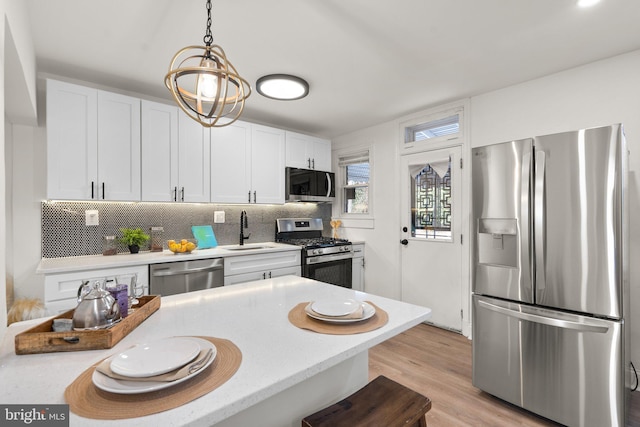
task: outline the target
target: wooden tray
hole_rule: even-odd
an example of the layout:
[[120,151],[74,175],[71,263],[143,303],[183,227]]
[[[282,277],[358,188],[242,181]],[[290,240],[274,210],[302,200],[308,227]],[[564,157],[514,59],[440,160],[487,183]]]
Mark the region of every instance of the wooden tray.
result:
[[[15,336],[15,351],[17,355],[86,350],[107,349],[112,347],[120,341],[160,307],[160,295],[154,295],[138,297],[139,304],[132,308],[136,309],[126,317],[109,329],[85,331],[52,332],[53,318],[50,319]],[[74,310],[70,310],[54,318],[73,318]]]

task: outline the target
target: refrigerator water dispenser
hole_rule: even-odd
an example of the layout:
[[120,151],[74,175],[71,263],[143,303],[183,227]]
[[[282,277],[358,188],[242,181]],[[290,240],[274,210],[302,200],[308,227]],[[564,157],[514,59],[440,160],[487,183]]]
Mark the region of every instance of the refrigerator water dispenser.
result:
[[478,261],[481,264],[518,268],[518,243],[517,219],[478,219],[478,234],[477,239]]

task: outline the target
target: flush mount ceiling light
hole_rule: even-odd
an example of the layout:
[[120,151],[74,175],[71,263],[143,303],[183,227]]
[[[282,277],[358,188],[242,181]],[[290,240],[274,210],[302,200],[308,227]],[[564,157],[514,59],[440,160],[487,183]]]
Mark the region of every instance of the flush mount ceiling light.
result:
[[211,32],[211,0],[207,0],[207,19],[206,32],[203,40],[206,46],[189,46],[182,49],[173,57],[169,67],[169,71],[165,77],[165,84],[172,94],[173,98],[183,111],[190,117],[206,127],[219,127],[226,126],[236,121],[243,112],[245,100],[251,93],[251,88],[248,82],[239,75],[236,69],[228,60],[222,48],[218,45],[212,45],[213,39]]
[[279,100],[295,100],[300,99],[308,95],[309,91],[309,86],[307,82],[301,78],[295,76],[284,74],[271,74],[259,78],[256,83],[256,90],[262,95],[269,98]]
[[600,0],[578,0],[577,3],[579,7],[585,8],[593,6],[600,2]]

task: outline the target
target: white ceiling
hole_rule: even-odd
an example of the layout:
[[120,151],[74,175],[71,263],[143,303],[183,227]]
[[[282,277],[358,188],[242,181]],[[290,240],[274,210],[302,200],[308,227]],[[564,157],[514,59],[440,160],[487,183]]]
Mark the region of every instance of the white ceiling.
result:
[[[244,119],[331,138],[436,105],[504,87],[640,48],[640,0],[606,0],[591,9],[579,9],[572,0],[214,0],[212,14],[214,43],[221,45],[238,72],[252,84],[262,75],[274,73],[296,74],[310,82],[310,96],[298,101],[276,101],[265,98],[254,91],[246,103]],[[205,0],[28,0],[39,72],[50,73],[149,96],[171,99],[163,81],[173,54],[186,45],[202,45],[206,24]]]

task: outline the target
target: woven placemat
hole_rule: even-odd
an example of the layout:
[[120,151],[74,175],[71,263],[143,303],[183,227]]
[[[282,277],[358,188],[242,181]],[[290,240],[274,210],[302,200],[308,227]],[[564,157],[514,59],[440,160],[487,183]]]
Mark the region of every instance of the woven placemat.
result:
[[376,310],[375,314],[370,318],[359,322],[349,323],[330,323],[315,319],[310,317],[306,314],[305,309],[309,302],[300,303],[289,311],[288,318],[291,323],[299,328],[306,329],[319,333],[342,335],[362,333],[372,331],[385,325],[388,321],[388,313],[369,301],[365,301],[369,304],[373,306]]
[[64,396],[66,401],[70,406],[70,411],[85,418],[111,420],[140,417],[179,407],[210,392],[223,384],[233,376],[241,364],[242,354],[238,347],[229,340],[202,336],[197,338],[206,339],[216,346],[217,354],[215,359],[210,366],[193,378],[171,387],[153,392],[137,394],[115,394],[98,389],[92,382],[92,376],[95,368],[101,361],[87,369],[71,384],[66,388]]

